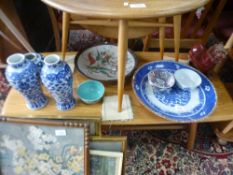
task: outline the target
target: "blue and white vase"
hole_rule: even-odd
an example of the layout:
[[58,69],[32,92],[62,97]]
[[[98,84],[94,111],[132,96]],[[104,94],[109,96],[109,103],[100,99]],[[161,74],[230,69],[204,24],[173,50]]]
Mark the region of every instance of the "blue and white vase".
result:
[[43,66],[44,62],[43,63],[44,58],[41,54],[33,52],[29,52],[25,54],[24,53],[25,58],[30,61],[31,61],[35,64],[37,65],[39,72],[40,73]]
[[19,53],[11,55],[7,59],[7,61],[8,65],[6,71],[6,77],[10,85],[17,90],[22,94],[26,101],[26,105],[28,108],[33,110],[42,108],[47,105],[48,101],[47,97],[42,93],[41,85],[39,77],[38,70],[37,66],[33,63],[25,59],[25,56],[22,54],[17,54]]
[[68,110],[74,107],[76,103],[76,102],[73,96],[73,90],[72,86],[73,82],[72,73],[70,68],[68,64],[60,60],[60,56],[53,54],[45,57],[44,61],[44,65],[41,72],[41,79],[43,83],[50,93],[54,99],[55,99],[57,108],[62,111]]

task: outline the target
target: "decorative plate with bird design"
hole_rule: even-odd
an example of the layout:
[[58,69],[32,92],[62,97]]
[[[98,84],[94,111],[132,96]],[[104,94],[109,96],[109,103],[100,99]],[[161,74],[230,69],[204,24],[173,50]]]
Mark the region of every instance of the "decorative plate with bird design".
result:
[[[117,81],[117,72],[118,70],[117,65],[118,61],[117,54],[117,46],[113,44],[99,44],[85,49],[76,56],[75,63],[77,69],[84,75],[89,78],[101,81]],[[132,51],[128,50],[127,54],[127,58],[125,70],[125,76],[127,77],[131,75],[136,66],[137,62],[136,58]]]

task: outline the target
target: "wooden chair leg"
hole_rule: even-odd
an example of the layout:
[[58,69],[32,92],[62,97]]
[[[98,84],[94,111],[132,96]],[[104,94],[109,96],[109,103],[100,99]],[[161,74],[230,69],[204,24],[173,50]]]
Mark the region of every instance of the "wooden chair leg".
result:
[[[161,59],[163,59],[164,51],[164,46],[165,32],[165,27],[160,27],[159,30],[159,39],[160,51],[160,55]],[[165,23],[166,22],[166,18],[165,17],[161,17],[160,19],[159,17],[159,23]]]
[[233,127],[233,121],[231,121],[230,123],[229,121],[229,125],[228,123],[222,131],[223,134],[225,134],[230,131]]
[[27,40],[18,29],[6,15],[0,8],[0,19],[4,24],[16,38],[24,47],[28,52],[34,52],[34,50],[30,44]]
[[119,20],[118,38],[118,112],[121,112],[122,110],[122,104],[124,89],[125,70],[126,52],[127,52],[128,44],[128,21],[126,20]]
[[24,49],[21,47],[21,45],[19,45],[12,40],[10,39],[12,38],[10,38],[0,30],[0,36],[15,48],[20,51]]
[[174,33],[174,42],[175,54],[175,58],[177,62],[179,58],[180,39],[181,27],[181,15],[177,15],[173,17]]
[[147,51],[148,50],[149,42],[151,39],[151,34],[148,35],[147,34],[143,40],[143,51]]
[[53,8],[52,8],[49,6],[47,6],[48,11],[51,21],[53,31],[54,35],[55,41],[56,50],[59,51],[60,51],[61,47],[60,49],[61,41],[59,27],[57,19],[54,12]]
[[192,150],[193,149],[196,137],[197,130],[198,124],[196,123],[192,123],[190,124],[189,133],[187,145],[187,149],[189,150]]
[[65,57],[65,56],[67,48],[68,37],[69,27],[70,14],[66,12],[63,12],[62,28],[62,57],[64,61]]
[[205,30],[202,38],[202,42],[205,43],[207,42],[209,35],[214,27],[218,19],[218,18],[222,11],[227,1],[228,0],[222,0],[217,2],[220,2],[217,5],[217,9],[216,7],[215,12],[213,16],[212,16],[210,21]]
[[189,33],[189,30],[195,16],[195,14],[196,10],[191,12],[190,12],[187,20],[186,21],[184,26],[182,26],[182,34],[181,32],[182,38],[187,38]]

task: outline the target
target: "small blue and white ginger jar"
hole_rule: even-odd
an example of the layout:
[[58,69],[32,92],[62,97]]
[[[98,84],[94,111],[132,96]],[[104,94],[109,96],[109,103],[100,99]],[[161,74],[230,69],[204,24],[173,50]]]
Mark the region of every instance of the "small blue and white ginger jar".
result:
[[76,103],[76,101],[73,96],[73,87],[72,89],[73,80],[72,73],[70,68],[68,64],[60,60],[60,56],[53,54],[45,57],[44,61],[44,65],[41,72],[41,79],[44,85],[48,90],[54,99],[55,99],[57,108],[62,111],[65,111],[70,109],[74,107]]
[[25,58],[30,61],[32,61],[35,65],[36,63],[37,68],[38,66],[39,73],[40,73],[43,66],[44,62],[43,63],[44,58],[41,54],[33,52],[29,52],[25,54],[24,53]]
[[17,90],[22,94],[26,101],[26,105],[28,108],[33,110],[42,108],[47,105],[48,101],[47,97],[43,94],[41,87],[40,79],[37,66],[33,63],[25,59],[25,56],[22,54],[17,54],[19,53],[11,55],[7,59],[7,61],[8,65],[5,73],[8,81],[11,86]]

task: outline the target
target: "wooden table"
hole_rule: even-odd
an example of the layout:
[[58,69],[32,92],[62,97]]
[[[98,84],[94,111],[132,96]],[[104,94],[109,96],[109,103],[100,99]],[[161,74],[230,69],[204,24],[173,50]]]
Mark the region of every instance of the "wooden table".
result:
[[[69,22],[69,13],[92,18],[105,19],[114,19],[118,20],[118,93],[118,111],[120,112],[122,109],[122,99],[124,91],[125,60],[128,43],[128,22],[131,20],[143,19],[173,16],[174,30],[175,52],[175,57],[178,61],[179,53],[180,34],[181,20],[181,14],[186,12],[191,11],[205,5],[209,0],[146,0],[135,1],[131,0],[124,0],[126,1],[118,0],[56,0],[41,0],[51,6],[58,9],[63,11],[63,34],[67,33]],[[68,36],[64,36],[62,42],[66,42]],[[160,23],[160,27],[164,22],[164,18],[161,18]],[[164,31],[164,26],[160,30]],[[162,34],[164,39],[164,32]],[[161,40],[161,46],[163,43]]]
[[[77,106],[73,109],[69,111],[65,112],[58,111],[55,106],[54,100],[49,99],[49,104],[44,108],[40,110],[34,111],[27,109],[23,98],[18,92],[13,89],[12,88],[7,97],[3,107],[2,114],[3,116],[19,118],[33,118],[42,119],[46,118],[53,119],[90,119],[99,120],[101,117],[101,110],[102,104],[98,103],[93,105],[86,105],[79,101]],[[132,90],[131,81],[126,83],[125,92],[129,94],[131,99],[133,110],[134,115],[134,119],[128,121],[102,122],[102,127],[107,127],[125,129],[143,129],[149,126],[159,126],[162,130],[164,126],[171,125],[175,125],[180,126],[181,124],[174,121],[168,120],[160,117],[147,110],[137,99]],[[233,120],[233,102],[231,97],[228,93],[222,82],[215,76],[210,78],[214,85],[216,89],[218,95],[218,99],[217,106],[213,113],[208,117],[202,120],[198,122],[211,122],[228,121]],[[136,52],[136,54],[139,59],[139,64],[142,64],[146,62],[155,60],[155,58],[159,59],[159,53],[145,52]],[[190,123],[191,125],[189,133],[187,148],[192,149],[195,141],[195,137],[197,129],[197,122],[195,123]],[[78,72],[75,72],[74,75],[75,82],[73,87],[77,87],[77,85],[87,79]],[[116,85],[112,85],[106,84],[106,95],[112,95],[116,93]],[[186,58],[188,54],[180,54],[180,58]],[[173,53],[164,53],[168,56],[173,56]],[[74,55],[76,53],[70,53]]]

